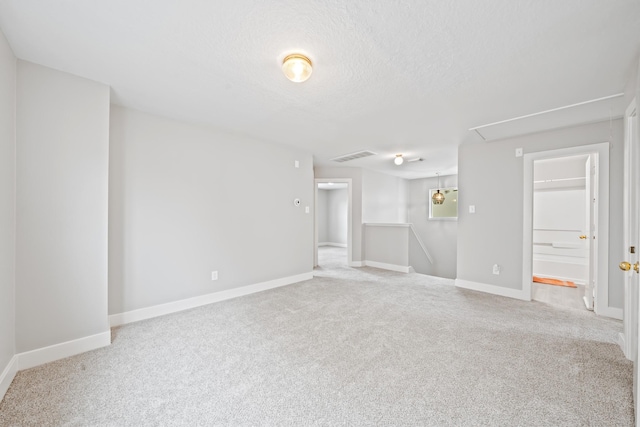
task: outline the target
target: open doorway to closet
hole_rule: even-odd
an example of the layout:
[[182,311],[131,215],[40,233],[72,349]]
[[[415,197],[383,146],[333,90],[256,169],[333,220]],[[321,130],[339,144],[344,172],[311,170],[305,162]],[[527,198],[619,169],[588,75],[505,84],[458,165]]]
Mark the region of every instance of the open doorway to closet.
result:
[[586,309],[585,299],[590,270],[590,218],[592,214],[590,190],[592,186],[592,160],[589,154],[536,160],[533,167],[533,241],[532,250],[533,286],[532,299],[551,304],[580,309]]
[[[535,292],[539,286],[533,280],[534,275],[543,276],[561,281],[574,283],[576,292],[582,300],[582,307],[593,311],[597,314],[617,318],[622,317],[616,308],[609,307],[608,260],[609,238],[609,143],[600,143],[524,154],[523,223],[523,291],[534,299],[542,300],[545,296]],[[559,288],[543,287],[552,292],[565,286],[551,285]],[[573,294],[572,306],[578,307]],[[575,199],[575,206],[571,204],[569,199]],[[538,212],[534,213],[534,203]]]
[[322,269],[332,269],[350,266],[352,261],[351,250],[351,179],[315,179],[315,251],[314,267]]

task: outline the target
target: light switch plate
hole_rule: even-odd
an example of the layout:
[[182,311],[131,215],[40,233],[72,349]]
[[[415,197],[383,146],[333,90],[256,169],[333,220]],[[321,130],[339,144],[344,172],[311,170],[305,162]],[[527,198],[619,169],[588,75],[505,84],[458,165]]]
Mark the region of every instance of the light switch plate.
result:
[[475,205],[469,205],[469,213],[473,213],[471,214],[475,213]]
[[523,155],[523,148],[516,148],[515,151],[515,156],[518,157],[522,157]]

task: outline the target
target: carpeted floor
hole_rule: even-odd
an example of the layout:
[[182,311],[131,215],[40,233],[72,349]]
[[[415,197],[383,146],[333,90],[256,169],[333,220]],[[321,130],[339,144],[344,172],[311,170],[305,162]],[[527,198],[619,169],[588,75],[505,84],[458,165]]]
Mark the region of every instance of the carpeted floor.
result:
[[19,372],[0,406],[0,426],[76,426],[271,425],[296,426],[319,425],[527,426],[633,426],[632,366],[614,342],[622,323],[585,312],[536,302],[525,302],[454,288],[451,280],[365,268],[354,269],[330,256],[321,261],[313,280],[113,329],[113,344],[109,347]]

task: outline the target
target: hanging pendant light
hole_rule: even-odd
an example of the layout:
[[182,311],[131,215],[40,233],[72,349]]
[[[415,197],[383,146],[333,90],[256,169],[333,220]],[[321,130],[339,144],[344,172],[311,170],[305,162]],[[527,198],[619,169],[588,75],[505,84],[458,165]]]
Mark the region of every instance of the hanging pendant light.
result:
[[433,204],[437,205],[441,205],[445,202],[445,197],[443,193],[440,193],[440,184],[439,173],[437,173],[438,177],[438,187],[437,192],[433,194],[432,199]]

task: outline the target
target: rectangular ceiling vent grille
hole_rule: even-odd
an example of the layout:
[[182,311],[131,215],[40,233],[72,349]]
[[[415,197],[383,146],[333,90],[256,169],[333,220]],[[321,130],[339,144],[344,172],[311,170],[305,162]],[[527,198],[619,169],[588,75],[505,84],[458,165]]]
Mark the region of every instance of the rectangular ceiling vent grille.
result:
[[334,158],[332,160],[336,162],[340,162],[340,163],[349,161],[366,157],[372,156],[378,154],[376,153],[371,151],[365,150],[366,151],[361,151],[352,153]]

